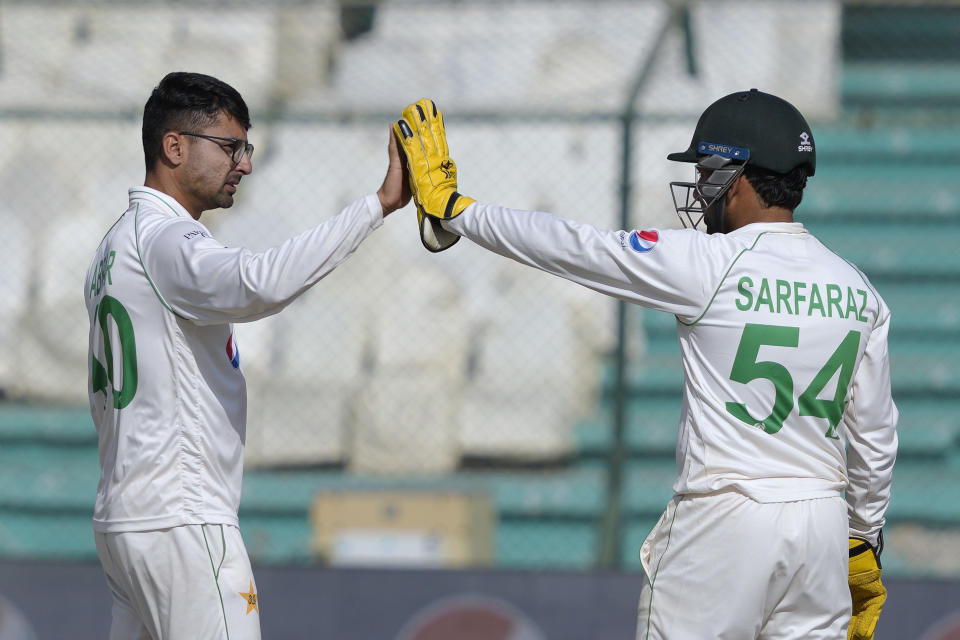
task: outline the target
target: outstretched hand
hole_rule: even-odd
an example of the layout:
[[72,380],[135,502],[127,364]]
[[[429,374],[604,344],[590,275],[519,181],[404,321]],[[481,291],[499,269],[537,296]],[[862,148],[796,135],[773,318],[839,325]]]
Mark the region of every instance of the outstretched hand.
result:
[[411,190],[407,175],[406,160],[400,147],[397,142],[392,125],[389,132],[388,152],[389,163],[383,183],[377,192],[382,208],[384,216],[407,205],[411,198]]

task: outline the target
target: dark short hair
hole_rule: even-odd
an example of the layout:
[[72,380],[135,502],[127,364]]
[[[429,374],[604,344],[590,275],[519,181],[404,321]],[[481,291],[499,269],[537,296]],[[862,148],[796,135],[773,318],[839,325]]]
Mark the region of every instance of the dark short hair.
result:
[[172,72],[165,76],[154,89],[144,108],[142,138],[147,172],[152,171],[160,157],[163,136],[170,131],[200,131],[215,122],[222,111],[235,118],[247,131],[252,126],[247,105],[239,93],[227,83],[208,75],[185,72]]
[[810,169],[805,165],[798,166],[786,173],[779,173],[763,168],[752,166],[748,163],[744,171],[745,176],[764,204],[764,208],[774,206],[781,207],[792,211],[800,204]]

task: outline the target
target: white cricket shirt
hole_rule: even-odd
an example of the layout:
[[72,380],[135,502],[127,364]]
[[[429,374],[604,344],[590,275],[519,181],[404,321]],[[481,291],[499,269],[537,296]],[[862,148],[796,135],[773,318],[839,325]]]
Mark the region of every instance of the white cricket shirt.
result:
[[146,187],[130,188],[130,207],[109,230],[97,250],[85,279],[84,294],[90,322],[88,391],[92,416],[98,433],[101,473],[94,514],[94,530],[104,532],[138,531],[204,523],[237,524],[246,424],[246,388],[232,322],[249,322],[278,312],[348,257],[366,236],[382,224],[382,209],[376,194],[357,200],[331,219],[262,253],[223,246],[171,196]]
[[727,234],[707,234],[693,230],[609,231],[544,213],[520,211],[477,202],[443,226],[499,254],[581,284],[608,295],[676,316],[684,379],[676,457],[679,473],[673,489],[677,494],[701,494],[732,488],[760,502],[779,502],[847,494],[851,532],[876,542],[888,502],[897,443],[896,428],[898,413],[891,396],[887,340],[890,312],[863,273],[830,251],[798,223],[754,223]]

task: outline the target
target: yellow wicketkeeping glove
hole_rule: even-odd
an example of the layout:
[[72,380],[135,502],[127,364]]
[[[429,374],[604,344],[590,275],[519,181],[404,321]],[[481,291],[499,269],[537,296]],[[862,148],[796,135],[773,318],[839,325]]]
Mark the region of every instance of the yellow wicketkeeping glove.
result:
[[403,109],[402,119],[393,126],[405,154],[411,190],[417,209],[419,230],[422,243],[428,250],[436,252],[445,250],[459,240],[460,236],[445,230],[440,223],[440,219],[450,219],[461,213],[474,200],[457,193],[457,167],[449,155],[442,115],[430,99],[423,99]]
[[852,615],[848,631],[848,640],[872,640],[877,622],[886,598],[886,590],[881,581],[881,567],[876,550],[864,539],[850,537],[849,542],[849,584],[852,600]]

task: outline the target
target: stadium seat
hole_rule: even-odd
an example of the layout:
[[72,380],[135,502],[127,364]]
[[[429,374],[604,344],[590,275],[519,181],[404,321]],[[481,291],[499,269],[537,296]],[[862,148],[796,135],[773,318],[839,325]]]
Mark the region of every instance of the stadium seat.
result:
[[83,294],[83,277],[104,230],[93,227],[81,216],[71,214],[55,222],[49,221],[42,237],[42,250],[34,253],[34,268],[43,273],[23,321],[18,342],[21,366],[16,381],[10,386],[15,394],[33,398],[43,398],[56,403],[82,404],[87,402],[88,333],[89,325]]
[[893,161],[883,164],[876,163],[839,167],[829,167],[810,178],[808,190],[796,212],[796,219],[816,229],[818,225],[826,231],[832,225],[845,225],[878,234],[887,233],[895,237],[893,230],[877,227],[877,222],[899,225],[904,231],[921,228],[916,225],[948,222],[960,208],[960,197],[950,186],[954,169],[949,165],[900,165]]
[[[641,397],[667,396],[674,397],[682,390],[683,379],[678,354],[673,351],[674,345],[666,345],[666,352],[651,349],[641,363],[635,363],[627,373],[627,381],[631,392]],[[612,390],[614,381],[614,372],[612,368],[604,371],[604,389]]]
[[[253,466],[341,463],[347,455],[347,440],[352,402],[364,383],[363,363],[369,338],[363,309],[355,303],[356,298],[339,286],[339,281],[330,281],[307,293],[286,312],[249,325],[235,326],[242,362],[248,381],[248,422],[246,460]],[[246,335],[252,333],[259,338],[255,347],[246,352]]]
[[496,533],[496,561],[500,567],[539,569],[543,567],[551,567],[557,569],[582,569],[592,565],[596,557],[597,539],[597,526],[591,522],[578,522],[552,521],[547,518],[529,521],[501,522]]
[[[619,129],[611,123],[556,122],[549,118],[500,122],[476,122],[459,118],[455,105],[447,106],[437,98],[437,105],[444,111],[451,153],[458,165],[460,189],[483,202],[494,202],[513,208],[545,211],[603,228],[619,228],[620,202],[611,181],[617,172],[617,160],[621,143]],[[510,163],[491,162],[501,148],[512,148]],[[666,192],[665,181],[656,187]],[[543,158],[551,158],[550,165],[545,165]]]
[[909,463],[911,459],[926,460],[936,459],[943,460],[960,454],[960,402],[956,399],[910,398],[898,399],[895,389],[894,398],[900,412],[900,416],[897,430],[899,440],[898,459]]
[[956,487],[960,485],[960,468],[950,461],[935,463],[928,460],[907,460],[900,459],[894,469],[892,494],[888,517],[891,522],[911,521],[929,525],[953,525],[960,520],[960,502],[956,497]]
[[632,515],[656,519],[662,512],[673,495],[672,486],[678,473],[675,461],[671,458],[633,458],[630,462],[625,474],[624,487],[624,502],[626,511]]
[[905,60],[922,61],[957,59],[958,53],[954,46],[956,33],[954,29],[958,15],[957,6],[951,3],[907,4],[892,4],[872,5],[868,3],[857,3],[844,6],[844,27],[841,35],[844,49],[845,67],[864,61],[896,64]]
[[[660,514],[656,516],[635,517],[630,519],[626,522],[621,547],[621,561],[624,569],[630,571],[642,571],[642,565],[640,561],[640,549],[643,542],[657,524]],[[662,510],[666,508],[666,500]]]
[[[679,393],[675,396],[653,397],[645,398],[641,392],[632,397],[625,411],[625,440],[631,455],[672,457],[676,447],[679,417],[682,400]],[[577,449],[581,458],[590,460],[608,455],[612,446],[613,406],[607,406],[597,412],[588,419],[580,422],[577,427]]]
[[62,511],[48,511],[32,509],[23,511],[0,508],[0,519],[4,523],[0,535],[0,555],[8,559],[41,559],[53,562],[97,562],[92,524],[92,508],[82,513],[66,513]]
[[[372,345],[372,314],[383,289],[389,285],[382,275],[399,270],[396,253],[384,248],[382,231],[370,237],[359,251],[278,315],[235,327],[243,352],[243,365],[249,384],[249,423],[246,460],[254,466],[281,466],[315,464],[341,464],[348,459],[355,398],[367,381]],[[255,129],[251,137],[259,146],[254,160],[257,174],[234,212],[210,215],[213,234],[227,244],[263,251],[337,215],[345,205],[367,193],[372,183],[353,176],[357,173],[378,176],[384,170],[386,127],[373,135],[369,126],[346,131],[322,124],[296,124],[283,128]],[[327,143],[342,150],[338,176],[330,176],[315,149]],[[299,159],[294,163],[278,163],[274,159],[285,156]],[[331,186],[317,189],[317,179]]]
[[888,227],[881,225],[865,225],[838,221],[832,224],[823,221],[809,227],[828,248],[833,248],[845,258],[857,264],[871,280],[880,281],[902,275],[914,278],[946,279],[957,273],[957,267],[952,257],[960,237],[960,226],[946,225],[934,226],[923,232],[914,227]]
[[[629,74],[652,46],[652,34],[667,16],[664,7],[650,3],[554,7],[547,21],[537,7],[470,4],[451,12],[441,6],[426,4],[385,3],[378,7],[372,32],[340,47],[335,60],[334,92],[347,104],[364,108],[396,108],[384,101],[387,96],[408,95],[408,102],[427,94],[449,108],[470,109],[502,108],[506,101],[517,108],[549,107],[559,101],[584,111],[618,107],[624,100]],[[411,26],[429,23],[435,36],[428,45],[411,35]],[[600,66],[564,64],[576,52],[588,57]],[[400,67],[409,59],[417,59],[418,74],[407,73]],[[404,57],[393,55],[397,51],[405,51]],[[486,81],[494,75],[496,83]]]
[[255,513],[241,512],[240,519],[240,529],[251,561],[257,564],[308,565],[316,563],[316,559],[310,545],[312,532],[309,520],[303,511],[292,514],[272,513],[263,515]]
[[[719,5],[715,3],[699,3],[689,7],[688,33],[676,28],[658,52],[658,64],[643,88],[638,101],[642,108],[656,114],[676,114],[689,111],[694,123],[703,107],[720,96],[753,87],[778,95],[787,95],[808,118],[833,118],[839,107],[839,79],[841,68],[836,64],[835,43],[841,24],[841,6],[831,3],[792,5],[753,4]],[[757,28],[753,37],[736,49],[712,46],[714,34],[738,29],[747,22]],[[782,73],[792,60],[804,59],[804,65]]]
[[949,344],[960,329],[960,283],[950,277],[937,280],[921,281],[882,281],[874,285],[892,311],[890,339],[893,350],[899,343],[912,340],[923,341],[940,340]]
[[[942,163],[951,163],[955,161],[955,150],[960,144],[960,129],[941,127],[928,128],[900,126],[868,127],[842,127],[824,124],[815,128],[814,132],[817,145],[817,166],[842,174],[847,167],[865,166],[897,175],[897,169],[912,165],[923,165],[924,170]],[[822,181],[829,181],[833,179],[826,170],[810,181],[811,188]],[[902,175],[915,176],[913,172]]]
[[917,343],[907,348],[908,343],[891,348],[891,376],[895,397],[898,392],[915,396],[921,395],[957,398],[960,394],[960,375],[953,363],[960,353],[960,349],[955,345]]
[[306,506],[317,492],[379,489],[408,490],[483,491],[491,494],[498,511],[496,561],[499,566],[527,567],[531,566],[576,567],[588,566],[595,556],[596,522],[604,503],[605,477],[601,468],[552,472],[462,472],[452,476],[357,474],[344,474],[333,471],[250,471],[245,474],[241,521],[251,554],[259,562],[311,562]]
[[4,229],[7,251],[4,259],[8,267],[8,277],[4,277],[0,290],[0,353],[5,354],[0,361],[0,389],[9,393],[16,386],[21,367],[19,355],[19,338],[20,324],[29,305],[30,261],[30,232],[26,225],[18,219],[16,212],[4,208],[0,208],[0,228]]
[[349,468],[352,473],[382,474],[439,474],[452,472],[460,460],[460,451],[456,430],[462,390],[461,382],[437,375],[412,373],[401,376],[373,376],[363,392],[357,396],[354,411],[356,416],[350,436]]
[[402,266],[394,273],[389,290],[381,293],[371,319],[371,376],[355,399],[354,412],[356,417],[351,434],[350,468],[356,473],[436,473],[451,471],[458,464],[460,452],[456,429],[467,364],[469,327],[464,320],[464,300],[451,278],[435,265],[414,263]]
[[29,510],[36,509],[71,512],[79,511],[91,514],[99,476],[99,463],[96,449],[88,446],[69,446],[31,443],[17,444],[6,442],[0,451],[0,508]]
[[488,309],[497,309],[474,329],[470,372],[460,431],[464,454],[475,456],[533,460],[562,457],[570,453],[572,446],[571,430],[573,422],[583,410],[596,382],[588,373],[596,370],[595,355],[579,340],[568,304],[553,293],[555,284],[543,274],[521,271],[509,263],[501,271],[497,283],[497,295],[486,299]]
[[960,98],[960,75],[954,64],[910,62],[900,64],[886,61],[875,63],[868,62],[845,65],[842,83],[842,91],[845,103],[850,107],[879,108],[898,106],[917,107],[955,106]]
[[8,403],[1,403],[0,408],[0,444],[25,443],[48,443],[54,445],[79,445],[96,446],[97,438],[89,409],[86,405],[73,407],[61,407],[44,404],[32,405]]
[[[73,42],[76,38],[82,12],[70,7],[37,6],[27,4],[4,7],[4,72],[1,84],[0,99],[5,107],[21,107],[47,101],[51,105],[68,103],[70,97],[56,91],[55,82],[69,56]],[[44,34],[44,47],[36,47],[36,39],[38,33]]]

